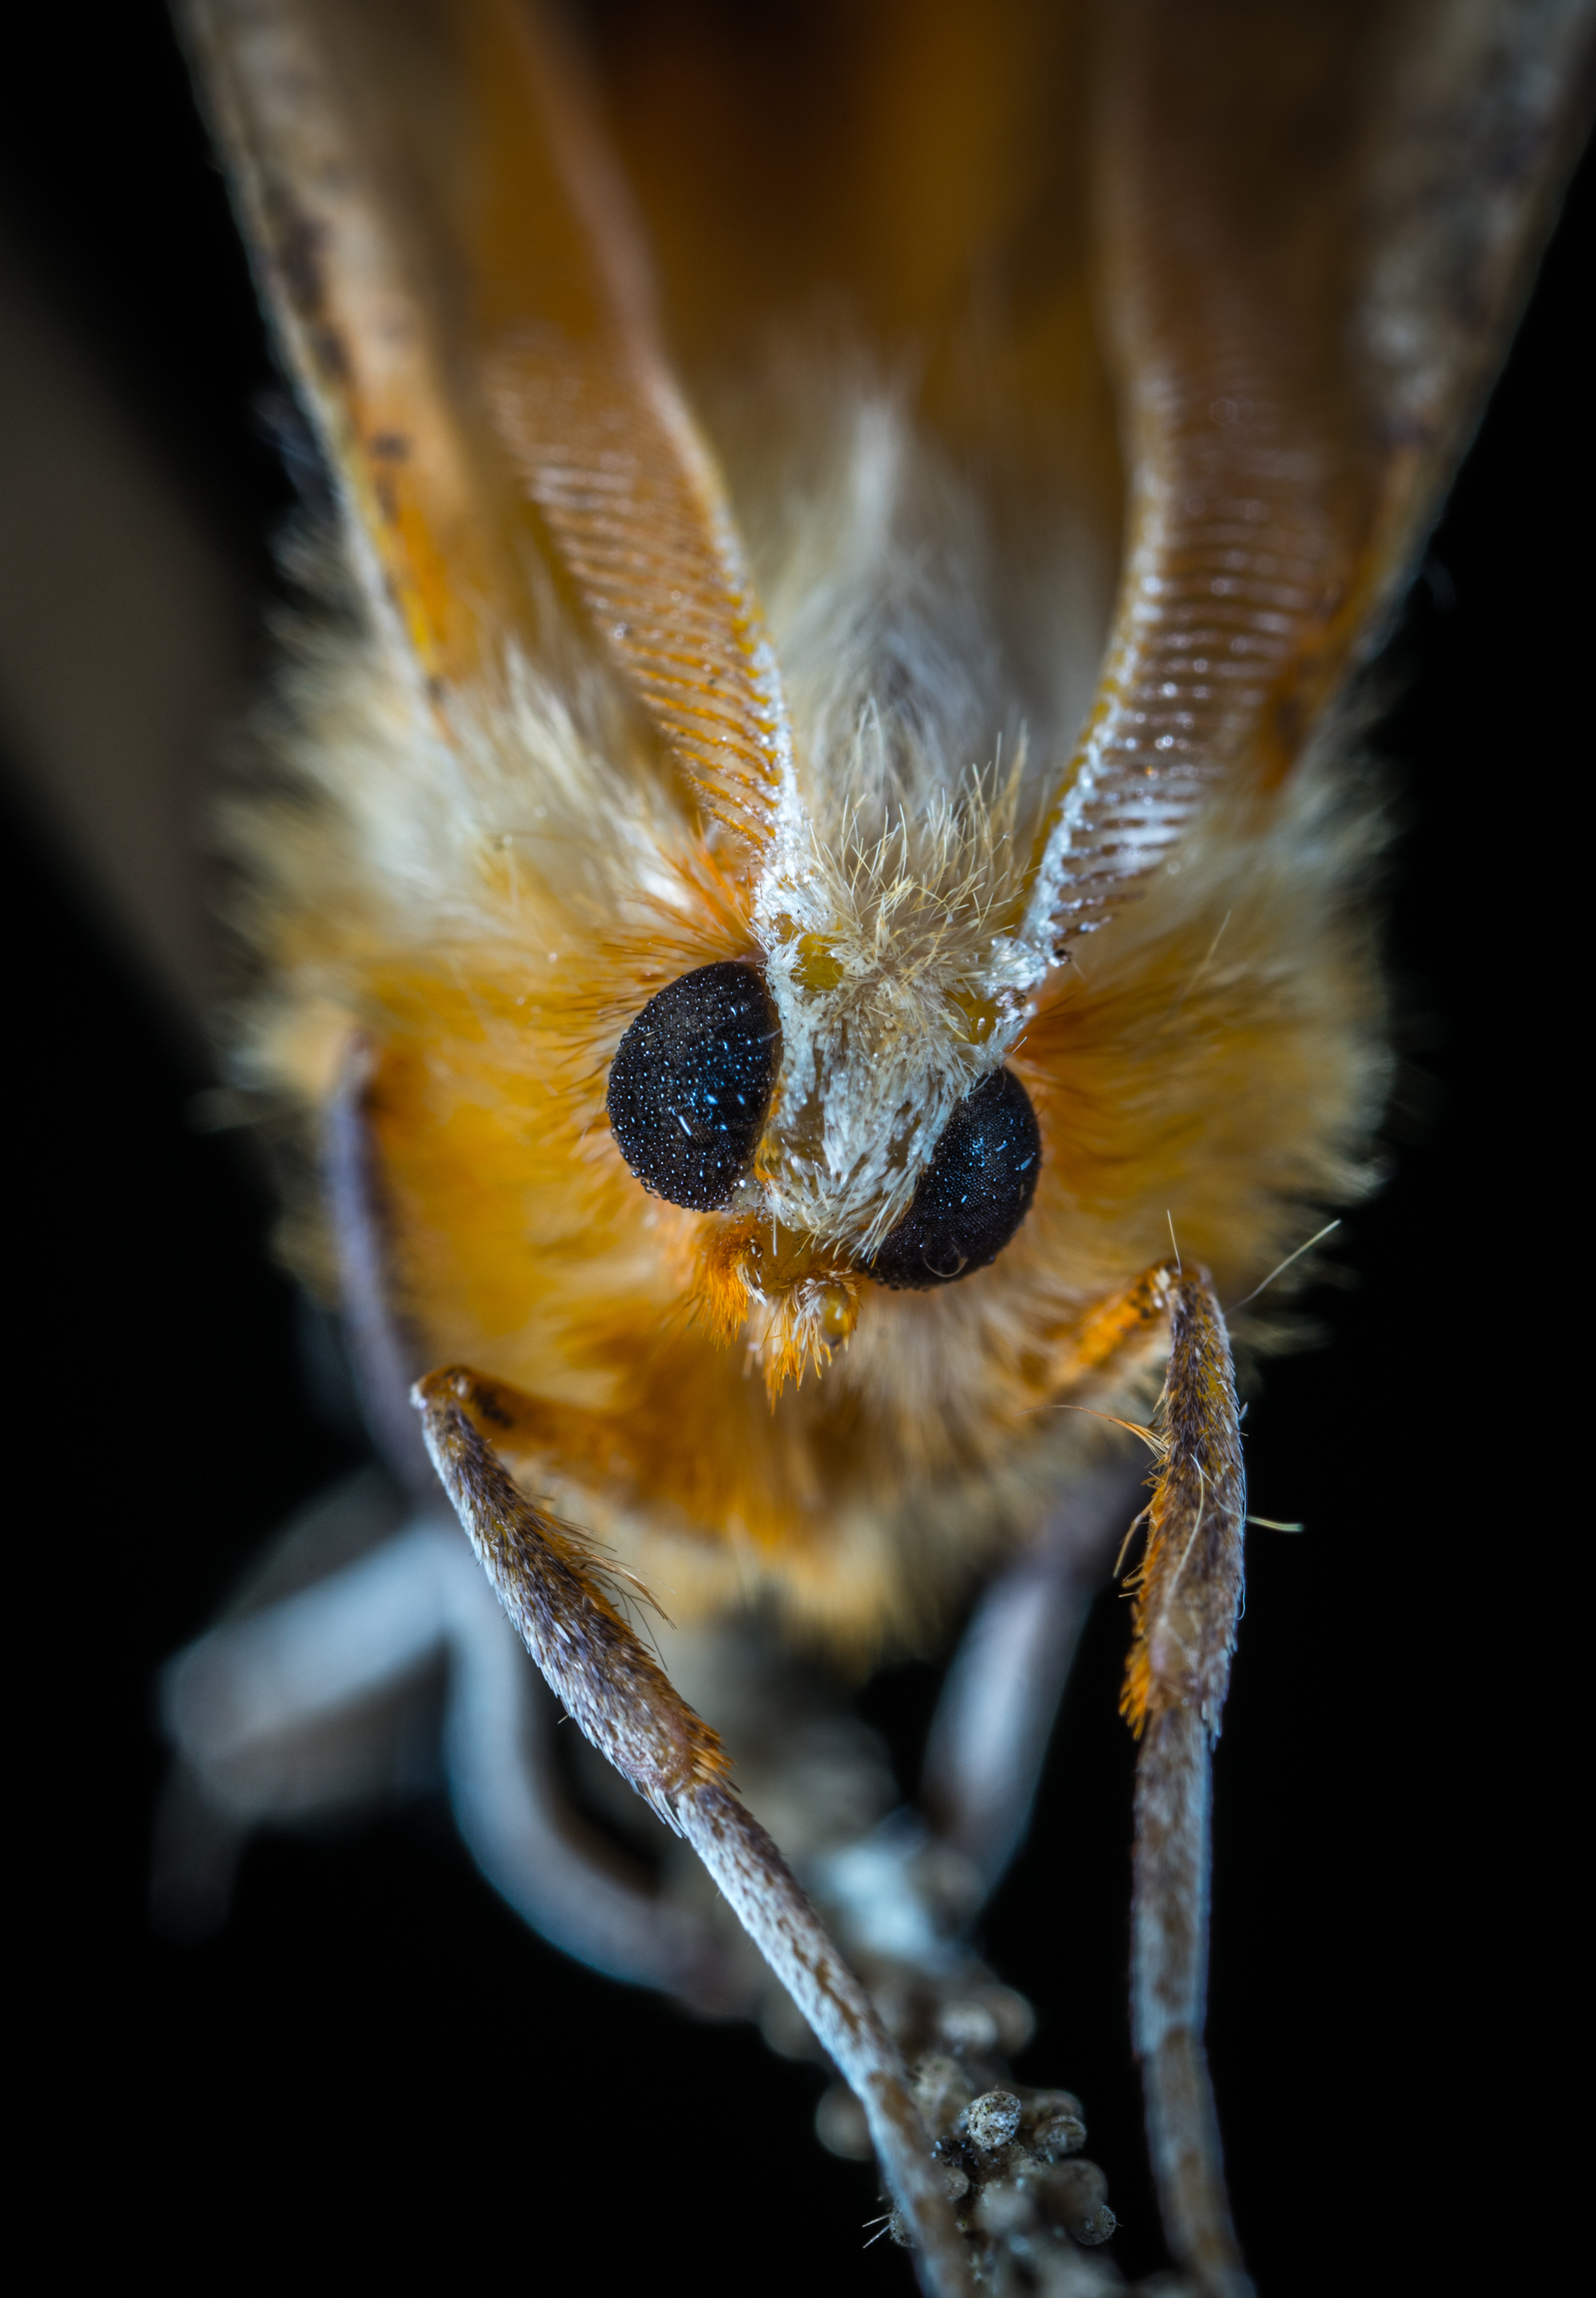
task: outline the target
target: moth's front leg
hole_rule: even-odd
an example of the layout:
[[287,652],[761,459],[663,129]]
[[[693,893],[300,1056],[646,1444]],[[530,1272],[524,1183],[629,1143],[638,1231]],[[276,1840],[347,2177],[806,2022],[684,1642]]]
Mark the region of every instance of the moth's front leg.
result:
[[1136,1632],[1121,1706],[1142,1740],[1137,1769],[1132,1942],[1132,2029],[1144,2084],[1150,2148],[1166,2234],[1180,2262],[1214,2298],[1245,2298],[1250,2289],[1231,2220],[1214,2103],[1203,2042],[1210,1872],[1211,1749],[1218,1736],[1243,1589],[1245,1486],[1233,1369],[1224,1319],[1206,1274],[1173,1267],[1154,1275],[1170,1319],[1170,1353],[1160,1421],[1161,1457],[1153,1485],[1145,1552],[1136,1575]]
[[[1167,1330],[1167,1366],[1155,1429],[1139,1431],[1157,1454],[1150,1501],[1130,1529],[1147,1524],[1144,1554],[1130,1582],[1136,1594],[1135,1631],[1121,1707],[1139,1738],[1133,1866],[1132,2034],[1143,2080],[1150,2149],[1165,2231],[1174,2255],[1208,2298],[1246,2298],[1250,2291],[1230,2215],[1203,2033],[1210,1875],[1211,1750],[1219,1730],[1242,1595],[1245,1488],[1233,1370],[1224,1318],[1206,1271],[1186,1271],[1178,1260],[1156,1267],[1094,1311],[1070,1337],[1058,1359],[1059,1402],[1110,1392],[1144,1362],[1161,1327]],[[1069,1606],[1054,1604],[1056,1634],[1071,1648],[1079,1624]],[[1061,1684],[1067,1649],[1053,1663]]]
[[673,1829],[690,1841],[748,1933],[863,2106],[879,2160],[903,2215],[928,2289],[945,2298],[970,2290],[968,2258],[899,2054],[866,1993],[823,1927],[777,1847],[729,1786],[729,1763],[713,1730],[687,1706],[621,1614],[615,1580],[581,1533],[543,1513],[518,1488],[494,1449],[492,1438],[550,1437],[559,1409],[462,1366],[426,1375],[413,1389],[429,1453],[490,1580],[540,1669],[585,1734]]

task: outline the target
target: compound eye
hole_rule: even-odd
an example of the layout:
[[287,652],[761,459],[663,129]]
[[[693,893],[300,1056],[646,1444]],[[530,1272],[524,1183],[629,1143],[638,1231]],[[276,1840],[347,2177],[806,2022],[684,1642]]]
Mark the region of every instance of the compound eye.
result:
[[993,1263],[1020,1226],[1032,1203],[1040,1162],[1040,1133],[1028,1094],[1016,1075],[1003,1068],[987,1078],[955,1111],[947,1124],[907,1214],[866,1265],[866,1274],[892,1289],[924,1290],[955,1281]]
[[612,1135],[629,1169],[648,1191],[673,1204],[703,1212],[724,1205],[749,1166],[763,1129],[779,1064],[780,1028],[761,974],[751,965],[727,960],[686,972],[652,997],[623,1033],[608,1073],[607,1106]]

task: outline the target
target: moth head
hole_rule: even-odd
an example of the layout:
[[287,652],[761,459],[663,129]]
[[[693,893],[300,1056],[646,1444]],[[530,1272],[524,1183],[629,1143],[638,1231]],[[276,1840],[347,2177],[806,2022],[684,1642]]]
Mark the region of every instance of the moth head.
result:
[[757,956],[693,967],[650,996],[623,1032],[609,1070],[607,1101],[612,1138],[639,1184],[669,1202],[706,1215],[693,1273],[696,1302],[723,1340],[747,1331],[773,1389],[851,1337],[872,1286],[930,1295],[992,1266],[1028,1214],[1040,1166],[1041,1136],[1027,1091],[1003,1059],[1030,1010],[1025,963],[1011,937],[994,929],[994,884],[971,874],[968,835],[956,839],[945,822],[927,845],[904,826],[839,867],[806,841],[807,868],[767,868],[753,909],[764,947]]

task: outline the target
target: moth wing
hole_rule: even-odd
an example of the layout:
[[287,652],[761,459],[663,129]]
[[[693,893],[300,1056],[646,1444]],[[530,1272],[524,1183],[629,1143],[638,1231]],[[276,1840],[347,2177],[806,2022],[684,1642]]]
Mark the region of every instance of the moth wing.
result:
[[1091,715],[1037,843],[1028,929],[1060,946],[1108,921],[1130,885],[1162,860],[1216,787],[1279,785],[1355,666],[1378,645],[1500,362],[1588,113],[1593,8],[1584,0],[1529,7],[1412,0],[1402,7],[1321,0],[1285,11],[1268,0],[1136,0],[1107,19],[1097,135],[1104,302],[1119,375],[1132,495],[1127,544],[1106,667]]
[[378,619],[441,704],[515,643],[536,658],[550,644],[551,588],[576,599],[666,749],[714,813],[755,845],[766,836],[790,750],[771,652],[714,469],[662,359],[647,268],[622,185],[608,162],[580,69],[537,10],[507,0],[184,0],[187,34],[276,335],[335,473],[352,554]]

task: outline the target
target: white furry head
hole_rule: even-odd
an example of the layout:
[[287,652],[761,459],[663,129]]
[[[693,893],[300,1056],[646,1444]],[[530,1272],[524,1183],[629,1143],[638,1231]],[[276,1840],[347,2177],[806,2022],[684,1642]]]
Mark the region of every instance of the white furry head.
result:
[[994,561],[972,497],[916,439],[891,396],[877,392],[837,406],[820,484],[787,501],[779,550],[770,553],[765,588],[797,738],[797,777],[757,890],[753,916],[783,1033],[783,1068],[757,1172],[745,1195],[783,1224],[853,1257],[867,1257],[903,1215],[954,1108],[1002,1061],[1024,1023],[1047,956],[1016,941],[1041,788],[1065,754],[1080,693],[1033,695],[1045,725],[1038,746],[1015,715],[1012,650],[1002,646]]
[[[1012,826],[1018,771],[993,798],[978,777],[957,801],[940,800],[917,819],[902,818],[867,842],[854,818],[832,846],[811,829],[785,841],[761,884],[755,919],[768,957],[766,977],[783,1029],[783,1069],[760,1161],[770,1209],[782,1223],[859,1255],[868,1255],[903,1214],[955,1106],[1003,1059],[1028,1012],[1035,965],[1009,934],[1016,892]],[[855,737],[862,743],[880,739],[873,721]]]

